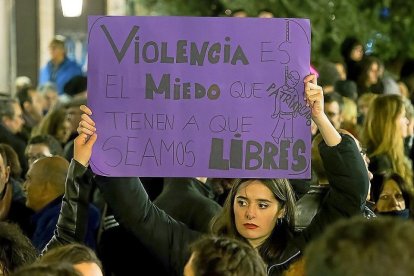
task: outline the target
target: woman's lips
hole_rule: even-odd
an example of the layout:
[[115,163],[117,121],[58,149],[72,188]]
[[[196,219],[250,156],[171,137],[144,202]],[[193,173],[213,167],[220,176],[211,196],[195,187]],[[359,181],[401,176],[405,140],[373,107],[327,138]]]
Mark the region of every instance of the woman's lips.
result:
[[246,223],[244,224],[243,224],[245,228],[250,229],[254,229],[258,228],[258,226],[254,224]]

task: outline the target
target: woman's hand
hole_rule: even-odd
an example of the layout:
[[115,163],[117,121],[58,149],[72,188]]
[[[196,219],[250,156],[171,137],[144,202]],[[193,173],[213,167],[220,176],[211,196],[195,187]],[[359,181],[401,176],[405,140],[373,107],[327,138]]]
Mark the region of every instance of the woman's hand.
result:
[[328,146],[334,146],[340,143],[342,138],[329,120],[324,111],[324,97],[322,87],[317,85],[317,79],[315,75],[311,74],[306,76],[304,80],[305,86],[305,98],[307,105],[311,108],[312,118],[319,130],[322,135],[324,140]]
[[85,113],[81,115],[81,120],[77,129],[79,135],[75,138],[74,143],[74,159],[81,164],[86,167],[88,166],[92,151],[93,146],[96,141],[97,137],[95,123],[90,117],[91,114],[92,116],[92,112],[87,106],[83,105],[79,108]]
[[307,103],[307,104],[311,109],[312,119],[316,121],[322,116],[324,116],[324,99],[322,87],[318,86],[317,83],[317,79],[315,75],[311,74],[307,76],[306,76],[304,80],[305,86],[305,99]]

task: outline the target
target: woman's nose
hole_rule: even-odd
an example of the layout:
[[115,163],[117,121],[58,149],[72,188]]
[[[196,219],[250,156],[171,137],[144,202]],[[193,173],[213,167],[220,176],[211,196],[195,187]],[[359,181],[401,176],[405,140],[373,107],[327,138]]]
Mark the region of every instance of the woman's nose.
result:
[[246,218],[250,220],[254,218],[255,216],[254,211],[252,207],[248,207],[246,211]]

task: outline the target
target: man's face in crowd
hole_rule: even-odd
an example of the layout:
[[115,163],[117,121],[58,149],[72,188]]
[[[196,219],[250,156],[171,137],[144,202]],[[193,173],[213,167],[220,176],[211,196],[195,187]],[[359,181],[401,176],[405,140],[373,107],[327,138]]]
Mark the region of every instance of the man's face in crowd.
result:
[[20,132],[21,131],[24,124],[24,120],[22,116],[22,110],[19,104],[18,103],[14,103],[12,104],[14,111],[14,115],[12,118],[4,117],[3,119],[3,123],[7,128],[8,130],[14,134],[16,134]]

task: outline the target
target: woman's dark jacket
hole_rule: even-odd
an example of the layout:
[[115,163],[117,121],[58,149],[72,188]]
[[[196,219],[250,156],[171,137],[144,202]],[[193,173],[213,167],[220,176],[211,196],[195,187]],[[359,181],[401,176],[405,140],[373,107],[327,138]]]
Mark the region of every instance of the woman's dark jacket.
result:
[[295,234],[293,239],[289,242],[286,251],[291,252],[282,260],[274,260],[274,265],[270,265],[268,269],[270,275],[280,275],[296,258],[300,256],[308,243],[320,235],[328,225],[339,219],[352,217],[354,215],[359,215],[363,214],[369,185],[369,178],[365,163],[353,138],[347,135],[342,135],[342,142],[336,146],[332,147],[327,146],[323,140],[319,145],[319,150],[328,179],[330,188],[323,200],[320,210],[315,216],[309,226],[302,231]]
[[[122,225],[130,231],[148,248],[154,252],[169,270],[171,275],[183,275],[183,269],[190,255],[188,245],[202,235],[200,232],[192,231],[184,224],[173,219],[153,204],[149,199],[139,179],[128,177],[114,177],[96,176],[95,180],[106,201],[112,209],[117,220]],[[333,147],[328,147],[323,141],[320,145],[320,152],[328,177],[331,188],[321,209],[312,222],[306,229],[289,241],[283,256],[269,264],[268,275],[279,275],[295,259],[299,256],[308,242],[320,234],[327,225],[341,218],[348,217],[362,213],[368,189],[368,176],[364,162],[354,141],[350,136],[344,135],[341,143]],[[72,161],[69,173],[68,181],[74,183],[66,183],[70,186],[82,187],[82,183],[85,179],[81,177],[85,169],[78,162]]]

